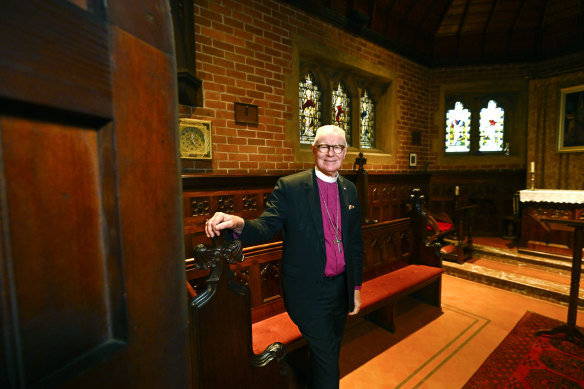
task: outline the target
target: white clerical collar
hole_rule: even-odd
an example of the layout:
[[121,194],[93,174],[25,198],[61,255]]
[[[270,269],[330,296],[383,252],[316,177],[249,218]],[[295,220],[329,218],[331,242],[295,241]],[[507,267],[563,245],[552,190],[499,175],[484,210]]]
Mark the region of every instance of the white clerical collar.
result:
[[318,178],[325,182],[329,183],[333,183],[337,182],[338,174],[338,172],[337,172],[335,177],[331,177],[325,174],[319,170],[317,166],[315,166],[315,173],[317,177]]

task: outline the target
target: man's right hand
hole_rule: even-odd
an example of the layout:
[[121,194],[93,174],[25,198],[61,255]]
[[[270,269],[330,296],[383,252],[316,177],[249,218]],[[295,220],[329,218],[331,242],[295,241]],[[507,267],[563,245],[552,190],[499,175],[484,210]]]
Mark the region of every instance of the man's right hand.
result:
[[238,216],[226,214],[221,212],[216,212],[213,216],[205,222],[205,232],[207,237],[211,238],[215,236],[219,236],[221,230],[226,229],[233,229],[235,233],[240,234],[242,233],[244,226],[244,219]]

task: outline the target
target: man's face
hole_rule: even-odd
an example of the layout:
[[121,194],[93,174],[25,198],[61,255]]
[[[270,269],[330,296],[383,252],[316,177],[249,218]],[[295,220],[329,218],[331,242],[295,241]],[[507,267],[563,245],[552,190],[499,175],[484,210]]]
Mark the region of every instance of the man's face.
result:
[[317,146],[320,144],[337,145],[344,145],[346,144],[345,140],[341,134],[337,134],[333,132],[327,132],[322,134],[316,139],[315,146],[313,146],[313,153],[316,165],[320,171],[329,176],[335,177],[346,155],[347,150],[346,146],[340,154],[335,153],[332,147],[328,149],[328,151],[324,153],[320,151]]

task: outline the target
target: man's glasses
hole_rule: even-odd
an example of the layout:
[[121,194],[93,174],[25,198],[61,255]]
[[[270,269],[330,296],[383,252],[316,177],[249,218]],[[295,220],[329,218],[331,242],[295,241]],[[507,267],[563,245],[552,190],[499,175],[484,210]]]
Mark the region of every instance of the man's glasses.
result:
[[323,144],[319,144],[315,146],[321,153],[328,153],[328,151],[332,148],[336,154],[338,154],[342,153],[346,146],[344,145],[333,145]]

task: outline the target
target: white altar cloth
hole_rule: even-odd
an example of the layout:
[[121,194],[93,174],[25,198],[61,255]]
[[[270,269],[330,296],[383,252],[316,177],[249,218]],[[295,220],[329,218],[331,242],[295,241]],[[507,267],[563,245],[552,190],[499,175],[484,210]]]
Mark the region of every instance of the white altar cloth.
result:
[[538,202],[559,203],[584,204],[584,190],[561,190],[541,189],[529,190],[520,190],[520,202]]

